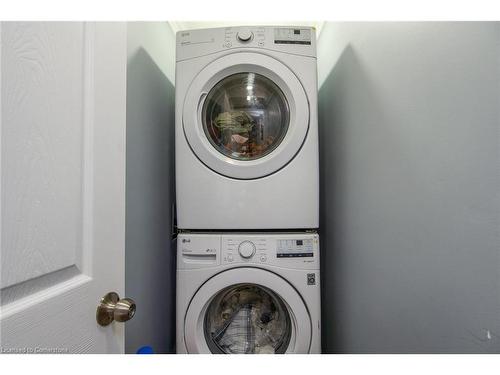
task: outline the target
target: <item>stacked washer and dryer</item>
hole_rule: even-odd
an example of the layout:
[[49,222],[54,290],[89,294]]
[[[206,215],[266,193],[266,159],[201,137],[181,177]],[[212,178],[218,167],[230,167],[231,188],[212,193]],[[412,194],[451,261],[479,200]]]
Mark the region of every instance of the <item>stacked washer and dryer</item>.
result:
[[178,236],[177,263],[177,352],[182,353],[320,353],[320,276],[318,224],[319,194],[316,45],[314,29],[301,27],[232,27],[177,32],[176,69],[176,196]]

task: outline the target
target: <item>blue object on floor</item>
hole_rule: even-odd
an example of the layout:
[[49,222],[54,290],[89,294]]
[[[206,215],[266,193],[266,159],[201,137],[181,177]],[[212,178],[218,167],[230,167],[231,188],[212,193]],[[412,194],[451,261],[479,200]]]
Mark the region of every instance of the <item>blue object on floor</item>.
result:
[[154,351],[152,347],[150,346],[143,346],[137,350],[136,354],[154,354]]

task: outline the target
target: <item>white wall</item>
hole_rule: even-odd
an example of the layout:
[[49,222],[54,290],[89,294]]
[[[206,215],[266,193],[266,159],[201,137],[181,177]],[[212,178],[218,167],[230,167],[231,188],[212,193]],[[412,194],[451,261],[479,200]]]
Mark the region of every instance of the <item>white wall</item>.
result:
[[127,180],[126,191],[127,197],[126,216],[126,295],[137,302],[137,312],[133,319],[126,324],[126,352],[135,353],[140,346],[149,345],[158,353],[173,352],[175,343],[175,247],[171,240],[172,224],[172,205],[174,201],[174,104],[175,36],[167,22],[128,22],[127,109]]
[[326,23],[319,41],[319,102],[320,124],[322,271],[323,283],[323,348],[325,352],[481,352],[500,352],[500,176],[499,172],[500,86],[500,23]]

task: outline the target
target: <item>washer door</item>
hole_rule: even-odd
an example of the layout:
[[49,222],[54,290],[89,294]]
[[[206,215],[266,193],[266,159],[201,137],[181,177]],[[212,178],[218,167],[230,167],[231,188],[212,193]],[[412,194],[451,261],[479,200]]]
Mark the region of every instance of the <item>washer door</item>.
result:
[[195,78],[188,89],[183,108],[183,125],[186,138],[192,150],[201,162],[216,172],[228,177],[240,179],[255,179],[274,173],[291,161],[300,149],[306,137],[309,125],[309,105],[306,94],[300,82],[290,69],[276,59],[257,53],[240,52],[221,57],[205,67]]
[[271,272],[255,268],[236,268],[221,273],[211,278],[196,292],[187,309],[184,325],[184,337],[188,353],[225,353],[229,354],[260,353],[308,353],[310,348],[312,325],[308,311],[302,299],[295,289],[284,279]]

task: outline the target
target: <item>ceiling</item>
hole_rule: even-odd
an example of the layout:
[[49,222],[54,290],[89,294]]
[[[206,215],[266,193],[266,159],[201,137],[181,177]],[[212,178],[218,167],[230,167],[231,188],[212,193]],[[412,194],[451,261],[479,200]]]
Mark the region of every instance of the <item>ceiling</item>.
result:
[[281,21],[268,21],[264,22],[246,21],[202,21],[169,21],[169,23],[172,28],[174,33],[181,30],[193,29],[208,28],[224,27],[231,26],[246,26],[253,25],[257,26],[266,25],[270,25],[274,26],[278,25],[283,26],[307,26],[316,28],[316,38],[318,38],[322,28],[323,22],[319,22],[315,21],[314,22],[304,21],[289,21],[285,22]]

